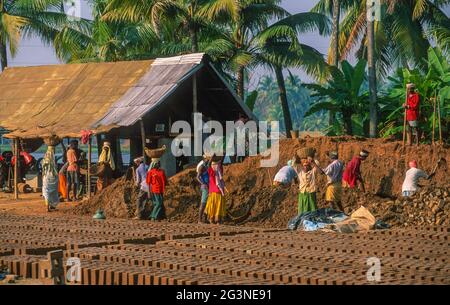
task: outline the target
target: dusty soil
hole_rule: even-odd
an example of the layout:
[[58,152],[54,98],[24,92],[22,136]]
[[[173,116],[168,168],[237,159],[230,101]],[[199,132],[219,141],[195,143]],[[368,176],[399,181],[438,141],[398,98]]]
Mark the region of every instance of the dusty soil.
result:
[[[279,149],[280,155],[278,166],[271,168],[259,168],[260,156],[247,158],[241,163],[225,166],[224,170],[226,186],[229,192],[226,196],[229,216],[226,223],[279,228],[285,228],[289,219],[297,213],[297,186],[293,185],[289,188],[274,187],[270,184],[276,172],[302,147],[314,147],[317,152],[317,158],[323,168],[328,164],[326,153],[332,150],[337,150],[342,161],[347,162],[362,149],[368,150],[370,154],[367,160],[362,163],[362,172],[366,185],[367,193],[345,190],[343,196],[344,212],[349,213],[362,205],[366,206],[375,216],[394,226],[406,226],[422,224],[449,224],[450,206],[449,172],[450,148],[441,146],[422,145],[418,147],[402,147],[401,142],[382,139],[369,139],[353,137],[307,137],[294,140],[289,139],[281,140]],[[165,196],[165,203],[168,220],[180,222],[198,222],[198,210],[197,205],[200,198],[200,192],[195,177],[195,169],[188,169],[171,178]],[[100,207],[104,209],[107,216],[125,218],[134,216],[137,191],[130,176],[118,180],[103,192],[84,202],[74,209],[67,212],[79,215],[92,214]],[[408,161],[415,159],[420,167],[429,173],[441,158],[445,159],[440,164],[433,179],[429,181],[422,181],[422,191],[409,201],[399,197]],[[318,207],[325,207],[324,192],[318,191]],[[319,180],[320,190],[325,186],[326,179],[323,175]]]

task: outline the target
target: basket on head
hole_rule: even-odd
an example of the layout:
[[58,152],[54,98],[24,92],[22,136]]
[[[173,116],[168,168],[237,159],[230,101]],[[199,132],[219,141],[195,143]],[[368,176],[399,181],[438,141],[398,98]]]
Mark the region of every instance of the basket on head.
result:
[[296,155],[297,155],[299,159],[306,159],[309,157],[314,158],[316,151],[316,149],[315,148],[305,147],[307,148],[302,148],[298,150],[297,151]]
[[52,135],[44,138],[44,143],[49,146],[57,146],[60,142],[61,144],[61,139],[57,136],[56,135]]
[[161,148],[155,149],[151,149],[145,148],[145,152],[148,157],[151,158],[159,158],[164,154],[166,150],[166,146],[164,144]]

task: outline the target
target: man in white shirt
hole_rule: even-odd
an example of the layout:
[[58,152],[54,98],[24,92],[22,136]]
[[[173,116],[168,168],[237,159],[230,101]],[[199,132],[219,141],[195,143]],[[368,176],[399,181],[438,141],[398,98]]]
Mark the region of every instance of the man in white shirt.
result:
[[406,172],[405,179],[402,186],[402,196],[405,197],[409,197],[413,195],[418,189],[418,184],[417,184],[420,178],[430,179],[434,174],[434,172],[429,175],[424,171],[420,169],[417,168],[417,162],[414,160],[409,162],[409,165],[410,169]]
[[298,177],[297,173],[293,167],[294,160],[289,160],[286,166],[282,167],[277,173],[274,178],[273,185],[275,186],[282,185],[287,187],[291,185],[292,182],[298,183]]

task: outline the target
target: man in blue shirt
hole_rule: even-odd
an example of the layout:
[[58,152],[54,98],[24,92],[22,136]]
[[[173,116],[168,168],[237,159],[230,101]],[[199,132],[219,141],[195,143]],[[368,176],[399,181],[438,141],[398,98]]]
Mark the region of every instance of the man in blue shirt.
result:
[[209,165],[208,160],[205,155],[203,158],[198,164],[197,167],[197,180],[200,184],[201,195],[201,199],[199,209],[199,223],[203,223],[206,222],[206,217],[204,213],[208,197],[208,192],[209,192],[208,188],[209,182],[208,167]]
[[143,213],[145,210],[149,197],[148,198],[149,192],[149,187],[146,180],[147,173],[149,166],[147,157],[147,163],[144,162],[144,158],[142,157],[134,160],[134,161],[138,166],[136,170],[136,177],[135,179],[136,183],[136,187],[139,187],[139,193],[137,199],[137,208],[136,215],[135,219],[140,219],[140,220],[144,219]]

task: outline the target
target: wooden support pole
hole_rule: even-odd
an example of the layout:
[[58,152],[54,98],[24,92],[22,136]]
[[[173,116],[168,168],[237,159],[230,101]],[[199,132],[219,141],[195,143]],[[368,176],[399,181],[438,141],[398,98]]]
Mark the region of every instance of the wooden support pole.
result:
[[436,97],[434,97],[433,100],[433,114],[432,131],[432,145],[436,144],[435,143],[435,133],[436,117]]
[[437,103],[438,119],[439,137],[439,143],[442,144],[442,136],[441,119],[441,113],[440,102],[440,98],[438,95],[437,99]]
[[18,191],[19,169],[19,164],[20,160],[19,155],[19,140],[20,139],[16,138],[14,140],[14,154],[15,158],[14,171],[14,199],[18,199],[19,197]]
[[195,73],[193,76],[193,113],[199,112],[198,111],[198,92],[197,77]]
[[144,161],[145,164],[147,164],[147,156],[145,152],[146,144],[145,126],[144,123],[143,118],[140,118],[140,127],[141,133],[142,145],[142,149]]
[[89,199],[91,196],[91,158],[92,152],[91,137],[89,137],[88,144],[88,162],[86,179],[87,181],[87,193]]
[[404,106],[405,104],[404,112],[403,129],[403,141],[402,139],[403,144],[402,146],[404,149],[406,141],[406,137],[407,119],[407,107],[406,109],[408,98],[408,90],[406,87],[405,92],[405,99]]

